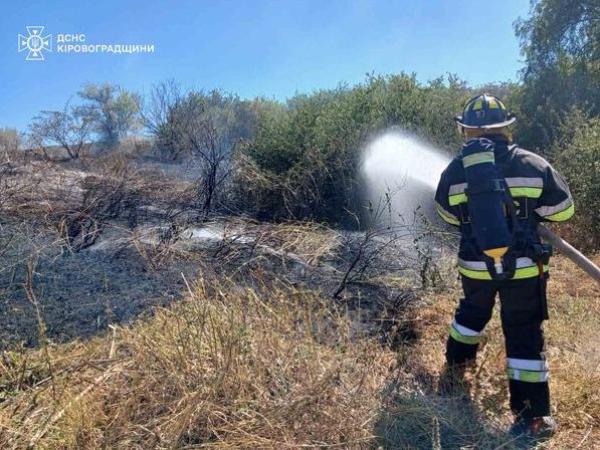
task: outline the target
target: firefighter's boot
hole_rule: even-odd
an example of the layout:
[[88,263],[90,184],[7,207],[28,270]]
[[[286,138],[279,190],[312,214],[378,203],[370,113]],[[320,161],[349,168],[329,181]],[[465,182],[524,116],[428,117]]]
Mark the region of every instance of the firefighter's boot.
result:
[[546,440],[553,436],[556,431],[557,427],[555,420],[550,416],[526,418],[525,417],[517,418],[508,432],[515,438],[522,441],[536,442],[541,442]]
[[457,396],[468,396],[469,392],[469,385],[465,375],[467,368],[467,364],[446,364],[440,376],[438,384],[438,394],[442,396],[452,397]]

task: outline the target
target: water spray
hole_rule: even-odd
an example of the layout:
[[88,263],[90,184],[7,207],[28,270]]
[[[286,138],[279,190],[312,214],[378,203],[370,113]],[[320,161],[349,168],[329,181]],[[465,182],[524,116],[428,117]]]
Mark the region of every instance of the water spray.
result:
[[[433,200],[434,192],[442,172],[450,162],[450,158],[423,140],[399,130],[392,130],[381,135],[368,144],[365,150],[362,169],[367,185],[368,195],[373,200],[377,200],[391,190],[396,192],[391,201],[391,207],[396,214],[406,217],[418,208],[430,219],[437,220]],[[540,236],[559,250],[600,284],[600,268],[567,242],[539,223],[538,228]]]
[[366,181],[368,197],[376,204],[386,193],[391,193],[389,199],[393,213],[402,218],[410,218],[417,209],[429,219],[436,221],[437,217],[432,200],[432,193],[436,187],[441,173],[449,163],[448,157],[432,149],[430,145],[414,136],[398,130],[394,130],[385,133],[372,140],[365,150],[363,158],[362,170]]

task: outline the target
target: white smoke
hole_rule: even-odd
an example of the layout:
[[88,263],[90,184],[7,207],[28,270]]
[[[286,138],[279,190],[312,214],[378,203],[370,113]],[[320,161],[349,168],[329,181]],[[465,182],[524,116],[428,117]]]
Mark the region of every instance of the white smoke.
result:
[[401,219],[405,221],[411,221],[416,210],[433,220],[434,216],[433,195],[441,174],[449,162],[449,158],[425,142],[400,130],[391,130],[376,138],[365,147],[362,169],[367,185],[367,194],[372,205],[379,205],[387,193],[391,193],[391,207],[394,220]]

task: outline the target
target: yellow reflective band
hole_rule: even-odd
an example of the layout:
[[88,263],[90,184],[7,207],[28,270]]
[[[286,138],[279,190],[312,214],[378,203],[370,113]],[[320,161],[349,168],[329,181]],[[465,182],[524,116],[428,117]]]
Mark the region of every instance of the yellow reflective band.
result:
[[450,336],[455,340],[464,344],[472,345],[476,345],[480,342],[481,336],[468,336],[464,335],[459,332],[452,326],[450,329]]
[[[518,197],[539,198],[542,193],[542,188],[520,187],[510,187],[510,192],[512,197]],[[465,193],[461,193],[448,196],[449,204],[451,206],[455,206],[468,201],[468,199]],[[551,219],[551,217],[556,216],[562,217],[560,214],[567,213],[568,209],[560,213],[555,214],[555,215],[546,217],[552,220],[565,220],[569,218],[573,215],[573,211],[567,218]]]
[[548,371],[540,371],[542,372],[517,369],[508,368],[507,370],[509,378],[515,380],[527,382],[546,382],[548,379]]
[[539,198],[542,194],[542,188],[524,187],[510,187],[510,192],[512,197],[518,197]]
[[570,219],[573,215],[575,211],[574,205],[572,203],[569,207],[562,211],[545,217],[544,218],[548,220],[555,221],[564,221]]
[[446,222],[453,225],[460,225],[460,223],[456,216],[446,211],[440,204],[436,202],[436,210],[440,217]]
[[472,110],[478,110],[482,109],[482,100],[477,100],[473,105]]
[[477,164],[486,163],[495,163],[494,152],[481,152],[465,156],[462,159],[464,168],[467,168]]
[[[539,276],[539,268],[536,266],[527,267],[516,269],[515,274],[511,279],[519,279],[530,278],[534,277]],[[550,269],[548,265],[543,265],[543,271],[546,272]]]
[[495,99],[491,98],[488,102],[490,110],[491,109],[498,109],[499,106],[498,105]]
[[452,195],[448,197],[449,203],[450,206],[454,206],[458,205],[462,203],[466,203],[467,201],[467,197],[465,193],[462,193],[458,194]]
[[488,271],[486,270],[477,270],[467,269],[459,266],[458,271],[463,275],[468,278],[480,280],[491,280],[492,278]]
[[[471,279],[484,280],[492,280],[491,274],[486,270],[477,270],[469,269],[459,266],[458,268],[459,272],[466,277]],[[539,276],[539,270],[537,266],[532,266],[516,269],[514,276],[511,279],[515,280],[520,279],[532,278],[538,276]],[[544,272],[546,272],[549,270],[549,266],[545,265],[543,266]]]

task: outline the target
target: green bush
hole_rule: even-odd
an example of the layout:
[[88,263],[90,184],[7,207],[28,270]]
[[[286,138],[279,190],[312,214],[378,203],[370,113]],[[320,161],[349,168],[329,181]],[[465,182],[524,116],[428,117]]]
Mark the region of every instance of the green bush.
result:
[[576,203],[576,212],[573,222],[577,244],[591,250],[600,249],[600,118],[596,117],[580,123],[577,127],[563,133],[566,137],[555,145],[553,153],[557,155],[556,160],[557,168],[565,175]]
[[389,76],[369,76],[365,82],[351,88],[343,86],[333,90],[319,91],[311,95],[300,95],[289,100],[284,110],[263,114],[259,121],[255,138],[245,147],[243,160],[253,177],[247,177],[242,168],[237,172],[244,181],[237,180],[245,201],[260,218],[299,219],[309,218],[341,223],[351,220],[352,215],[361,211],[361,191],[358,169],[361,152],[370,137],[392,126],[398,126],[407,131],[423,136],[442,148],[455,149],[461,142],[451,118],[462,108],[463,103],[470,93],[463,83],[452,77],[439,79],[421,85],[413,75],[401,74]]

